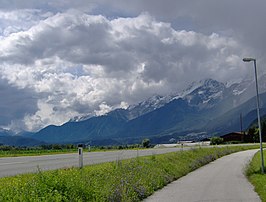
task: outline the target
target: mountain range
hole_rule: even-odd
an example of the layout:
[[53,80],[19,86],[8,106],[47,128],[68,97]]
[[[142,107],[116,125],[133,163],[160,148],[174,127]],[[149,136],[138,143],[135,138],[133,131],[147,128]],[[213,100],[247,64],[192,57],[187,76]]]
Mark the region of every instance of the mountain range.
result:
[[[116,109],[102,116],[94,116],[76,117],[60,126],[51,125],[46,127],[36,133],[26,134],[22,135],[40,142],[53,143],[76,143],[80,142],[89,143],[93,145],[100,145],[123,144],[139,143],[144,138],[150,138],[153,143],[164,142],[168,142],[172,137],[178,140],[185,139],[198,139],[240,130],[240,114],[242,114],[243,120],[243,129],[247,128],[250,123],[256,119],[256,102],[254,97],[255,91],[255,86],[253,81],[247,80],[239,82],[225,84],[212,79],[208,79],[198,82],[194,82],[184,91],[165,96],[159,95],[155,95],[140,103],[130,106],[126,109]],[[261,112],[262,115],[266,114],[266,76],[264,74],[259,81],[260,90]]]

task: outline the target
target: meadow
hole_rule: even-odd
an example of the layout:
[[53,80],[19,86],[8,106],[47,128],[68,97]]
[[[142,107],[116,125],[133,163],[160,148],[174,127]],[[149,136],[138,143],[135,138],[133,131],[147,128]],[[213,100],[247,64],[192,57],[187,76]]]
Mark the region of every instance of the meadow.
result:
[[159,155],[155,155],[125,160],[118,160],[114,162],[100,164],[87,166],[81,169],[75,168],[69,168],[50,171],[40,171],[34,174],[25,174],[12,177],[0,178],[0,201],[76,201],[140,201],[169,183],[206,164],[222,156],[235,152],[248,149],[258,148],[258,146],[236,146],[230,147],[199,148],[186,151],[175,152]]
[[[258,194],[263,202],[266,202],[266,174],[262,174],[261,171],[261,159],[260,152],[257,152],[256,154],[249,165],[246,170],[246,174],[250,182],[254,185],[255,189],[255,190]],[[265,159],[266,161],[265,155],[266,157],[266,151],[264,151],[264,162],[266,162]],[[264,171],[266,172],[266,170],[264,167]]]
[[28,156],[33,156],[42,155],[55,154],[70,153],[75,152],[78,150],[73,146],[71,144],[71,147],[66,146],[62,147],[58,145],[52,145],[48,147],[47,146],[33,147],[18,147],[1,145],[0,148],[0,157],[9,157]]
[[[49,145],[44,145],[33,147],[18,147],[12,146],[0,145],[0,158],[3,157],[9,157],[28,156],[49,155],[54,154],[77,153],[77,145],[71,144],[63,145],[65,144],[53,144]],[[136,144],[134,145],[129,145],[109,146],[91,146],[83,149],[87,151],[90,150],[91,152],[98,151],[110,151],[114,150],[131,149],[139,149],[140,145]]]

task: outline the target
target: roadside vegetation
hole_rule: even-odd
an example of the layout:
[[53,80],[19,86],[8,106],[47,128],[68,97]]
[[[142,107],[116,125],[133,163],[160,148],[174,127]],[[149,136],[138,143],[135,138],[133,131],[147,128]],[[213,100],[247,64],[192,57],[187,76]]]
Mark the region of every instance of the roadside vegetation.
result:
[[224,143],[223,138],[219,137],[213,137],[211,138],[210,139],[210,145],[219,145]]
[[36,147],[19,147],[3,145],[0,145],[0,157],[8,157],[27,156],[32,156],[50,154],[54,154],[67,153],[74,152],[77,150],[75,145],[70,144],[68,145],[64,145],[54,144],[52,145],[43,145]]
[[74,168],[61,169],[53,171],[40,171],[35,174],[26,174],[13,177],[0,178],[0,201],[91,201],[140,201],[159,189],[171,182],[204,165],[222,156],[235,152],[248,149],[257,148],[259,146],[231,146],[229,147],[199,148],[186,151],[175,152],[166,154],[143,157],[137,157],[137,158],[95,165],[86,166],[82,169]]
[[[261,171],[261,161],[260,152],[257,152],[255,156],[253,158],[251,162],[247,168],[246,173],[247,176],[250,182],[254,185],[255,189],[255,190],[258,194],[263,202],[266,202],[266,174],[262,174]],[[265,155],[266,157],[266,151],[264,151],[264,162],[266,162],[266,160]],[[266,168],[264,168],[264,171],[266,171]]]
[[[19,147],[3,145],[0,145],[0,158],[3,157],[10,157],[25,156],[29,156],[46,155],[55,154],[72,153],[77,152],[77,145],[71,144],[51,144],[49,145],[44,145],[33,147]],[[128,145],[108,146],[92,146],[84,148],[85,149],[93,152],[94,151],[107,151],[112,150],[131,149],[140,148],[141,145],[137,144],[133,144],[135,145]]]

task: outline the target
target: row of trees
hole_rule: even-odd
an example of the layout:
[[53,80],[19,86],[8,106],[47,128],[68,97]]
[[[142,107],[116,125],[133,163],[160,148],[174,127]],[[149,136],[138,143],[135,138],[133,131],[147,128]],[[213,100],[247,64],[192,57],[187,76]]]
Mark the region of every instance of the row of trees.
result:
[[[22,151],[35,150],[73,150],[77,148],[77,145],[75,144],[47,144],[38,146],[30,147],[24,147],[4,145],[0,143],[0,151],[13,151],[18,150]],[[128,149],[139,148],[143,147],[144,148],[148,148],[151,146],[150,141],[150,139],[146,139],[145,137],[140,144],[133,144],[129,145],[127,144],[123,145],[103,146],[93,146],[92,145],[91,150],[101,150],[120,149]]]
[[[246,134],[244,137],[246,136],[246,141],[253,142],[259,142],[259,130],[257,126],[253,126],[249,128],[247,132],[247,136]],[[264,122],[266,121],[262,122],[261,126],[262,140],[264,142],[266,142],[266,122]]]

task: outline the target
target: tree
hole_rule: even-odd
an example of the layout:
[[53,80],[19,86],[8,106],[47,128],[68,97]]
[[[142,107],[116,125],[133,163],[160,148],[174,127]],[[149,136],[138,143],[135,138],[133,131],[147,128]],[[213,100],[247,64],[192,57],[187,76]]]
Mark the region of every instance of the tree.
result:
[[253,135],[255,134],[255,127],[250,128],[248,130],[248,134]]
[[265,120],[262,124],[262,132],[261,130],[262,134],[262,141],[265,142],[266,140],[266,123]]
[[149,148],[150,146],[150,139],[145,138],[145,139],[142,140],[142,146],[145,148]]
[[255,128],[255,131],[253,137],[254,142],[260,142],[259,132],[259,128]]
[[213,145],[218,145],[223,143],[223,138],[219,137],[212,137],[210,140],[210,144]]

